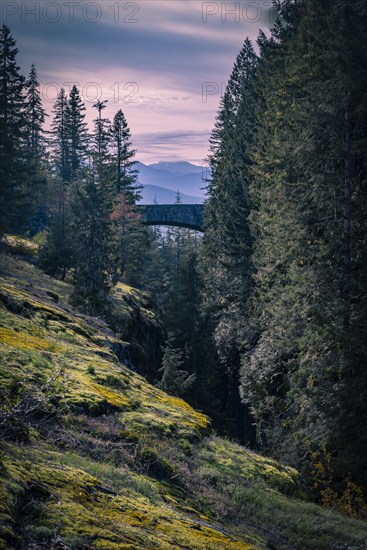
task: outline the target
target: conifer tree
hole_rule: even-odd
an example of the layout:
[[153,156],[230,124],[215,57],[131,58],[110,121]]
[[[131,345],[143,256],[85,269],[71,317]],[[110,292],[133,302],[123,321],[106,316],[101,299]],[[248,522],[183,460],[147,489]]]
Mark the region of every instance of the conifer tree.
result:
[[110,161],[110,153],[109,149],[111,137],[109,130],[110,126],[110,120],[102,117],[102,111],[106,108],[107,100],[101,101],[99,100],[92,106],[98,110],[98,115],[96,119],[94,119],[94,131],[92,139],[92,149],[93,165],[96,177],[102,181],[107,177],[107,173],[111,172]]
[[31,228],[33,232],[39,231],[46,225],[47,217],[45,194],[47,182],[48,168],[46,161],[46,140],[43,125],[45,121],[46,113],[42,105],[39,85],[36,68],[32,63],[28,79],[25,83],[26,94],[25,101],[25,153],[27,165],[27,174],[32,194],[32,204],[34,213],[31,222]]
[[40,90],[36,69],[34,64],[32,63],[28,79],[25,83],[26,93],[26,98],[25,102],[26,106],[25,113],[27,120],[27,124],[26,145],[28,154],[35,159],[40,159],[45,153],[45,140],[43,126],[45,121],[46,113],[42,105]]
[[14,231],[27,219],[28,209],[30,201],[30,192],[25,171],[24,133],[25,129],[24,102],[24,77],[20,74],[16,59],[18,50],[9,28],[4,24],[0,30],[0,178],[1,182],[0,201],[0,234],[7,231]]
[[181,369],[184,361],[183,358],[183,353],[180,349],[173,347],[173,340],[169,339],[166,345],[163,349],[162,367],[159,369],[162,373],[162,378],[158,386],[163,390],[175,396],[182,396],[192,385],[195,382],[196,376]]
[[210,140],[211,152],[209,159],[211,177],[208,183],[208,199],[205,206],[206,233],[204,238],[205,310],[216,318],[216,322],[213,337],[217,348],[217,352],[227,379],[222,397],[227,406],[227,413],[237,425],[241,437],[248,438],[243,429],[245,415],[240,401],[239,390],[240,349],[249,344],[253,336],[247,322],[247,312],[246,305],[251,293],[251,253],[252,239],[249,224],[250,203],[248,189],[251,177],[251,159],[250,154],[255,132],[255,108],[256,100],[254,86],[256,76],[257,58],[250,40],[246,39],[236,61],[221,103],[215,126]]
[[113,272],[115,265],[113,250],[114,243],[112,222],[110,218],[112,206],[109,196],[104,187],[105,182],[100,180],[99,174],[89,169],[84,178],[75,186],[72,200],[73,218],[71,228],[74,239],[75,285],[71,300],[74,305],[78,306],[84,311],[90,314],[102,314],[108,312],[108,296],[112,281]]
[[367,442],[359,420],[366,417],[366,383],[359,377],[365,328],[361,315],[361,280],[358,275],[365,264],[365,235],[364,226],[366,202],[360,194],[364,161],[359,144],[365,140],[362,91],[360,85],[362,68],[360,42],[364,38],[361,3],[308,1],[303,3],[282,2],[281,17],[269,38],[260,36],[261,61],[258,72],[258,88],[257,130],[252,156],[253,163],[250,196],[254,208],[251,219],[255,243],[253,256],[255,292],[252,298],[250,320],[258,336],[244,357],[242,373],[242,393],[244,401],[250,406],[257,425],[259,442],[274,454],[302,468],[307,450],[326,446],[336,458],[334,465],[337,479],[349,476],[367,488],[362,464]]
[[114,227],[114,222],[112,214],[115,196],[113,190],[112,177],[109,162],[109,137],[108,132],[109,120],[102,118],[102,112],[107,102],[98,101],[95,105],[98,111],[98,115],[94,122],[94,133],[92,137],[94,147],[92,152],[93,158],[93,166],[85,171],[85,176],[74,187],[72,204],[73,212],[73,222],[75,270],[75,288],[71,298],[73,303],[89,313],[106,313],[108,309],[108,294],[113,281],[116,267],[116,259]]
[[141,226],[136,208],[136,203],[141,197],[142,186],[137,182],[138,174],[134,161],[135,151],[132,147],[131,134],[124,114],[120,109],[114,117],[110,130],[111,141],[110,146],[110,158],[112,171],[115,182],[116,204],[115,215],[118,211],[118,225],[120,257],[119,266],[120,276],[130,284],[134,284],[140,287],[144,285],[149,254],[150,240],[147,229]]
[[82,167],[87,155],[88,140],[87,125],[84,121],[85,117],[85,107],[80,96],[78,88],[74,85],[71,90],[65,112],[66,118],[66,132],[68,144],[68,155],[69,159],[68,178],[72,181],[77,177]]
[[64,88],[61,88],[57,96],[53,109],[54,116],[51,128],[52,160],[56,168],[57,174],[64,188],[70,179],[70,164],[69,159],[70,157],[67,120],[68,112],[68,100]]
[[111,129],[111,145],[113,160],[115,166],[116,176],[116,193],[124,192],[129,199],[131,203],[135,203],[140,197],[140,193],[141,186],[137,186],[137,171],[134,166],[135,164],[134,157],[136,152],[132,147],[131,134],[124,114],[120,108],[114,117]]
[[54,176],[50,182],[54,199],[46,244],[43,251],[43,257],[46,270],[50,273],[54,275],[58,274],[62,280],[65,279],[67,269],[71,267],[72,263],[72,237],[70,233],[70,218],[71,214],[70,203],[70,179],[71,175],[70,166],[70,143],[68,135],[68,101],[64,88],[60,89],[53,110],[54,117],[51,128],[51,143],[52,147],[51,160],[54,170]]

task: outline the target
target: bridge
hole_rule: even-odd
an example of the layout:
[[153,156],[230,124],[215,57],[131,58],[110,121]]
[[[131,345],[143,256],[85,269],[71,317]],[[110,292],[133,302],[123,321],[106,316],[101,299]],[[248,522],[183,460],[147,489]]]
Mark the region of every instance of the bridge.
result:
[[142,223],[148,225],[162,225],[183,227],[203,232],[203,216],[204,206],[201,204],[182,204],[160,205],[153,204],[155,205],[139,205],[139,211],[142,217]]

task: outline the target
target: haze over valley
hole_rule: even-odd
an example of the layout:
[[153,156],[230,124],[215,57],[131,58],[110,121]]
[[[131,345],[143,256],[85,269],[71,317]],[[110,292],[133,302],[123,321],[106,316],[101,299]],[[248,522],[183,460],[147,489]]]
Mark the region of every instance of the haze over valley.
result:
[[180,201],[185,204],[198,204],[203,203],[205,194],[206,179],[208,176],[208,169],[204,166],[198,166],[191,163],[182,161],[174,162],[160,162],[148,165],[141,162],[136,162],[136,167],[139,171],[138,182],[144,186],[140,203],[145,204],[172,204],[177,202],[177,196],[179,191]]

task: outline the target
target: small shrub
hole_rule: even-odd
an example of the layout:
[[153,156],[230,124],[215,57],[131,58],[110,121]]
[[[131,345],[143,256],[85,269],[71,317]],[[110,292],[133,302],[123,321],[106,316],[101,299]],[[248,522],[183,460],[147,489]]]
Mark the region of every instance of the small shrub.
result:
[[56,535],[55,530],[46,526],[42,525],[30,525],[25,528],[25,533],[27,537],[34,540],[40,542],[44,542],[49,541]]
[[310,454],[312,461],[312,469],[311,473],[313,480],[311,485],[311,489],[317,496],[323,506],[337,510],[342,513],[357,519],[367,519],[367,503],[365,499],[361,488],[349,480],[347,480],[343,490],[336,491],[333,487],[335,474],[331,455],[324,445],[318,449],[311,450]]
[[354,518],[363,520],[367,519],[367,505],[361,488],[350,481],[347,481],[344,491],[339,495],[337,492],[330,488],[325,489],[321,491],[321,498],[323,506],[335,509],[342,513]]
[[178,441],[180,447],[185,454],[190,455],[192,450],[192,446],[189,440],[185,438],[183,438]]
[[117,376],[113,375],[107,375],[107,376],[104,381],[105,384],[113,388],[120,389],[122,389],[126,387],[126,383]]
[[135,433],[128,429],[122,429],[119,434],[121,438],[130,443],[135,443],[139,442],[139,436]]
[[0,390],[0,431],[4,439],[9,439],[19,441],[29,441],[33,421],[39,423],[41,420],[55,414],[59,409],[59,399],[66,389],[61,378],[63,371],[58,369],[45,382],[28,380],[16,380],[6,389]]
[[66,546],[74,550],[86,550],[91,547],[90,546],[90,539],[87,538],[79,535],[68,535],[62,539],[63,544],[68,545]]
[[89,365],[87,368],[87,373],[93,376],[96,373],[95,368],[93,365]]
[[173,465],[170,464],[168,460],[158,454],[156,450],[149,447],[143,447],[138,451],[138,455],[142,463],[147,469],[149,474],[154,476],[158,478],[169,479],[175,475],[176,471]]

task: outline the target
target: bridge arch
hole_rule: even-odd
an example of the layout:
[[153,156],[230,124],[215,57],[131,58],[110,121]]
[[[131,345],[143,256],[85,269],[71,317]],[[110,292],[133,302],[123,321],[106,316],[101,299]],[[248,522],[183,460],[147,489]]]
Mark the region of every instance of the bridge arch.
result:
[[201,204],[174,204],[170,205],[142,205],[138,207],[142,217],[142,223],[148,225],[162,225],[183,227],[203,232],[203,220],[204,206]]

